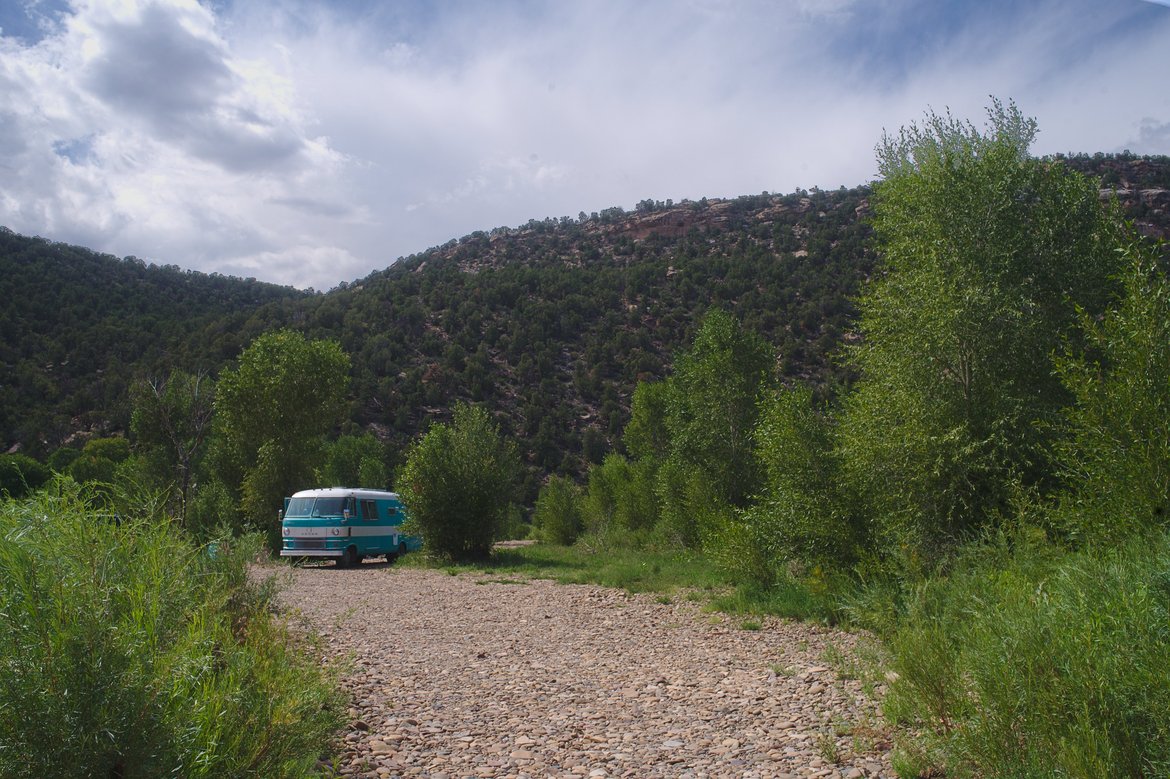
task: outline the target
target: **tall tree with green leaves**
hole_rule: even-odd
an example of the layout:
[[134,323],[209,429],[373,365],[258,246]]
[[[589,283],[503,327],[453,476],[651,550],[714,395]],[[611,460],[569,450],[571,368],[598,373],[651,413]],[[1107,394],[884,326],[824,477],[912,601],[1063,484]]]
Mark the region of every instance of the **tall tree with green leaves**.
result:
[[453,560],[486,559],[501,529],[516,491],[521,467],[514,443],[501,437],[498,427],[483,408],[460,403],[454,410],[451,424],[435,423],[410,449],[397,485],[410,516],[410,521],[422,536],[428,551]]
[[350,359],[335,341],[309,340],[295,331],[281,330],[260,335],[241,355],[236,368],[222,373],[215,398],[216,430],[222,442],[221,463],[224,473],[240,475],[239,491],[244,518],[256,528],[270,527],[284,496],[311,483],[322,452],[323,438],[342,419],[349,377]]
[[733,316],[720,309],[712,309],[705,317],[690,349],[676,360],[668,403],[667,425],[671,443],[671,456],[700,469],[709,481],[709,488],[729,505],[742,508],[758,487],[760,474],[754,455],[753,431],[759,415],[758,404],[771,383],[774,361],[769,345],[757,334],[743,328]]
[[1099,199],[1097,183],[1054,162],[1030,158],[1029,149],[1038,127],[1012,104],[992,103],[986,132],[946,115],[927,113],[925,121],[884,137],[876,150],[882,180],[875,185],[873,222],[884,268],[860,300],[862,340],[850,353],[862,376],[845,404],[840,433],[845,472],[864,501],[886,550],[902,554],[910,568],[930,569],[953,543],[1007,509],[1017,489],[1050,488],[1049,430],[1070,397],[1053,371],[1052,354],[1077,333],[1078,308],[1093,315],[1104,311],[1116,284],[1115,223]]
[[185,525],[195,471],[201,459],[211,430],[214,413],[214,382],[209,376],[176,370],[165,379],[142,379],[131,387],[132,406],[131,429],[138,449],[142,451],[151,469],[165,480],[174,484],[178,519]]
[[759,414],[759,402],[773,382],[774,360],[769,346],[759,335],[742,327],[732,315],[720,309],[711,309],[704,318],[690,349],[676,359],[674,372],[663,391],[646,394],[635,420],[632,440],[636,448],[652,451],[661,445],[662,432],[655,411],[665,401],[669,453],[656,474],[656,486],[664,535],[693,546],[717,537],[735,509],[745,507],[760,485],[760,468],[754,453],[753,433]]

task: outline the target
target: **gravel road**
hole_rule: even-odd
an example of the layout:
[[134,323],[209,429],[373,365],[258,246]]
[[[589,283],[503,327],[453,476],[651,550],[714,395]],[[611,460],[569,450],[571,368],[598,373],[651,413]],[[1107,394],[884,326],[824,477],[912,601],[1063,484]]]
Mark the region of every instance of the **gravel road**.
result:
[[347,777],[478,777],[894,777],[878,715],[856,681],[841,681],[825,661],[825,650],[850,652],[855,638],[826,628],[763,618],[759,630],[744,629],[739,618],[705,612],[683,597],[661,604],[656,597],[591,586],[561,585],[542,580],[512,580],[368,563],[351,570],[312,566],[293,570],[283,600],[293,614],[299,613],[323,636],[327,652],[352,663],[345,683],[352,697],[349,730],[339,744],[336,764]]

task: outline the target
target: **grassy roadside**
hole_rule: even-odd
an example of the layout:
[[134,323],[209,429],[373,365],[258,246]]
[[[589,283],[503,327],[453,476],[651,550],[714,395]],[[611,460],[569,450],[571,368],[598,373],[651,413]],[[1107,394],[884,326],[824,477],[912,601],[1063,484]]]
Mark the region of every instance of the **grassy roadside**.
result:
[[592,584],[639,593],[656,593],[667,599],[683,592],[691,600],[705,602],[710,609],[736,615],[772,615],[810,621],[836,622],[835,598],[828,592],[818,592],[801,582],[786,580],[766,589],[736,585],[713,560],[695,551],[650,551],[619,547],[596,551],[570,546],[539,543],[529,546],[495,548],[489,560],[477,563],[452,564],[422,555],[410,555],[402,560],[403,565],[444,570],[452,574],[471,573],[512,578],[537,578],[572,584]]
[[568,584],[593,584],[636,592],[659,593],[665,595],[678,591],[704,591],[713,595],[731,589],[725,577],[709,559],[693,552],[655,552],[618,548],[592,552],[573,546],[537,544],[529,546],[496,548],[489,560],[477,563],[452,564],[419,554],[405,556],[402,565],[444,570],[452,574],[473,573],[513,577],[549,579]]

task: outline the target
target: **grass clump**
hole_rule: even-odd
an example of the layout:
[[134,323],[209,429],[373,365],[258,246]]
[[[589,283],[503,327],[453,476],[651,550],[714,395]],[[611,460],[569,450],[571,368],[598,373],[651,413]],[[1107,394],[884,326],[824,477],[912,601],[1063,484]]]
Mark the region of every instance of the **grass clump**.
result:
[[67,480],[29,500],[0,502],[0,687],[0,776],[161,777],[305,776],[311,774],[345,712],[337,688],[308,653],[295,646],[283,624],[271,615],[273,587],[249,582],[246,563],[262,543],[219,543],[213,556],[197,548],[168,522],[149,517],[108,517],[89,509]]
[[1047,546],[1002,545],[973,552],[948,578],[927,582],[908,600],[906,616],[887,640],[896,677],[885,704],[888,717],[926,727],[925,740],[904,748],[904,754],[942,755],[948,776],[1079,777],[1141,777],[1170,775],[1170,594],[1170,536],[1137,539],[1106,552],[1085,551],[1062,554]]
[[836,594],[790,577],[785,577],[768,586],[749,584],[741,585],[731,592],[715,596],[710,603],[715,608],[732,614],[748,614],[777,616],[805,621],[814,621],[832,624],[837,622],[838,612],[838,598]]

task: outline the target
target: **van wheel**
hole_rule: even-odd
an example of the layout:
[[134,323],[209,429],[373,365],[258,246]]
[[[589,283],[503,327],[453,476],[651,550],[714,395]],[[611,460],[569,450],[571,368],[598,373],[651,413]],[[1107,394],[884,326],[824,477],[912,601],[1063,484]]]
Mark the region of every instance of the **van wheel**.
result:
[[392,551],[385,554],[385,560],[387,564],[392,564],[397,560],[398,554]]
[[400,542],[399,547],[399,555],[405,555],[408,551],[406,542]]
[[348,568],[358,564],[360,560],[356,552],[356,548],[352,546],[345,548],[343,555],[337,561],[337,566],[340,568]]

